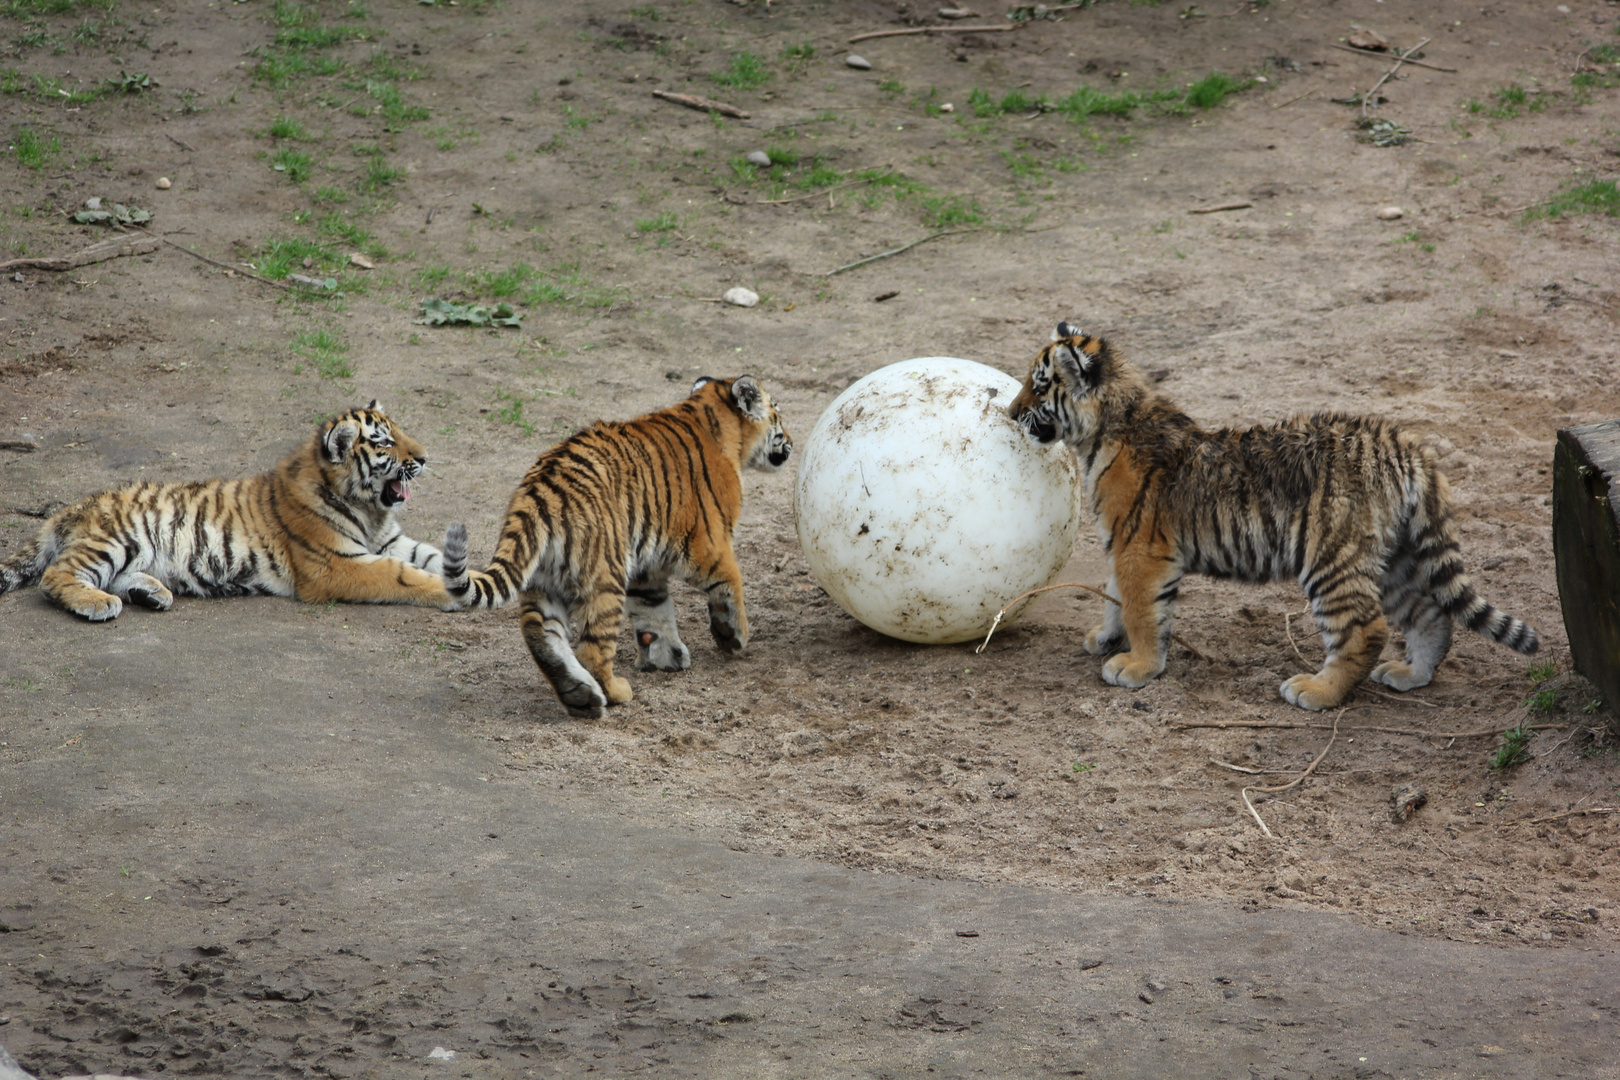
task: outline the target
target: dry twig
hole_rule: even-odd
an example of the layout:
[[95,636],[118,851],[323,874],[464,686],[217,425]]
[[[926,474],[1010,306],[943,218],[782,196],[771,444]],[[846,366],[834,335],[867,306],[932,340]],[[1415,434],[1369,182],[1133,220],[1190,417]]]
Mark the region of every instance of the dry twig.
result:
[[289,291],[294,291],[292,286],[282,282],[270,279],[238,267],[216,260],[177,243],[164,237],[160,237],[163,243],[167,244],[199,260],[223,269],[231,273],[243,276],[271,286]]
[[947,230],[934,233],[906,245],[870,256],[825,272],[824,276],[830,276],[885,258],[900,254],[924,243],[946,236],[982,231],[976,228]]
[[1315,94],[1317,90],[1313,88],[1305,93],[1282,103],[1272,105],[1272,109],[1278,109],[1305,99]]
[[751,114],[736,107],[725,103],[694,95],[683,94],[660,90],[653,90],[652,94],[656,97],[700,111],[711,111],[735,118],[744,119],[750,118]]
[[1022,24],[1015,23],[1008,25],[980,26],[935,26],[871,32],[857,35],[848,39],[848,44],[875,38],[906,35],[942,33],[1003,32],[1019,29]]
[[1534,825],[1566,819],[1570,817],[1589,814],[1604,815],[1620,813],[1620,806],[1600,806],[1575,809],[1556,814],[1527,820],[1496,823],[1497,827],[1509,827],[1521,825]]
[[1205,208],[1194,208],[1188,211],[1193,214],[1205,214],[1250,208],[1253,206],[1252,202],[1245,201],[1224,204]]
[[[1378,58],[1388,58],[1388,53],[1362,49],[1338,43],[1328,43],[1333,47],[1358,54]],[[1404,63],[1439,71],[1451,73],[1456,73],[1458,69],[1445,67],[1413,59],[1405,59]]]
[[[1225,720],[1221,721],[1185,721],[1170,725],[1177,730],[1200,728],[1243,728],[1252,729],[1265,728],[1288,729],[1328,729],[1331,725],[1325,723],[1301,721],[1258,721]],[[1500,727],[1466,732],[1431,732],[1377,725],[1345,725],[1344,730],[1372,731],[1423,738],[1445,738],[1450,739],[1500,736]],[[1526,725],[1528,730],[1561,729],[1566,725],[1554,724]]]
[[1273,835],[1255,809],[1248,796],[1250,789],[1260,793],[1276,793],[1288,790],[1299,784],[1312,773],[1333,746],[1337,736],[1339,719],[1346,710],[1342,709],[1335,716],[1329,741],[1322,751],[1305,769],[1301,774],[1292,781],[1284,785],[1251,788],[1246,786],[1240,792],[1244,804],[1264,833],[1268,838]]
[[68,256],[20,258],[0,263],[0,273],[28,268],[56,271],[64,271],[125,256],[149,253],[156,249],[159,238],[145,234],[133,234],[106,240]]
[[[1077,588],[1093,593],[1118,606],[1121,602],[1100,588],[1082,583],[1060,583],[1025,592],[1005,605],[998,611],[984,640],[975,650],[975,654],[981,654],[1007,611],[1029,596],[1061,588]],[[1171,639],[1207,663],[1214,663],[1209,657],[1177,634],[1172,633]]]
[[1366,120],[1368,105],[1374,93],[1389,79],[1393,76],[1401,65],[1413,54],[1429,42],[1430,38],[1425,38],[1417,44],[1398,56],[1393,66],[1387,71],[1382,76],[1362,98],[1360,110],[1362,119]]

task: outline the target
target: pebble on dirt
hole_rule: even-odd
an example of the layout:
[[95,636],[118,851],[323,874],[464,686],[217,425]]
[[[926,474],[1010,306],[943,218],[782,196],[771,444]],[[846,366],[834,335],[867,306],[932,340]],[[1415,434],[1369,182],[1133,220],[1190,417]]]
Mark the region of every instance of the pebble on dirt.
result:
[[159,190],[167,190],[171,188],[172,184],[169,178],[165,177],[159,177],[155,185]]
[[771,165],[771,160],[768,154],[762,151],[756,150],[746,154],[746,160],[755,165],[763,167],[767,167]]
[[870,70],[872,66],[870,62],[859,55],[851,54],[846,57],[845,62],[848,67],[858,70]]
[[755,306],[759,300],[758,294],[744,287],[738,286],[726,291],[722,296],[723,301],[734,306],[747,307]]
[[1382,220],[1398,220],[1404,217],[1404,210],[1397,206],[1387,206],[1377,210],[1377,217]]

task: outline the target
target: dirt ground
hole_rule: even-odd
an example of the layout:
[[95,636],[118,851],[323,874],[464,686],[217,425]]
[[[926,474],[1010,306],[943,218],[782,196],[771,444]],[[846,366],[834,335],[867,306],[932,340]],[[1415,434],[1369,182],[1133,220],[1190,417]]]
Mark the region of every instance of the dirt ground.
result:
[[[1297,588],[1184,582],[1177,648],[1163,677],[1136,693],[1105,686],[1079,643],[1099,604],[1072,592],[1048,594],[986,648],[908,646],[863,629],[820,592],[799,553],[792,512],[793,471],[750,476],[738,543],[754,635],[746,655],[727,658],[708,642],[695,593],[677,597],[695,664],[682,675],[629,672],[636,698],[595,723],[568,720],[529,661],[510,615],[182,599],[173,613],[127,612],[110,628],[76,622],[29,590],[0,602],[0,759],[9,770],[66,768],[137,708],[158,715],[171,694],[274,705],[312,649],[336,653],[491,752],[552,799],[644,827],[674,824],[742,853],[804,858],[911,880],[993,883],[1068,894],[1340,913],[1364,928],[1504,950],[1609,950],[1620,940],[1618,821],[1620,774],[1608,715],[1570,672],[1550,543],[1550,465],[1558,428],[1620,416],[1620,219],[1599,214],[1526,217],[1557,192],[1620,168],[1620,89],[1589,47],[1617,44],[1617,5],[1293,0],[1205,7],[1112,0],[1003,33],[921,33],[846,43],[859,32],[943,25],[934,5],[790,0],[414,4],[110,3],[50,13],[28,2],[6,8],[0,71],[11,151],[0,165],[0,259],[69,254],[110,232],[69,220],[92,197],[151,210],[158,251],[57,272],[23,268],[0,279],[0,557],[64,502],[128,481],[234,475],[270,467],[324,415],[375,396],[428,450],[432,466],[403,518],[410,535],[433,542],[460,520],[486,556],[511,487],[538,451],[581,426],[670,404],[701,374],[756,374],[801,439],[838,392],[863,373],[915,355],[965,356],[1019,375],[1060,317],[1109,336],[1200,421],[1247,424],[1320,408],[1386,413],[1437,441],[1461,506],[1464,556],[1485,598],[1536,625],[1556,673],[1535,685],[1523,659],[1464,631],[1431,687],[1405,695],[1357,691],[1315,773],[1286,793],[1252,796],[1271,839],[1244,808],[1239,789],[1290,781],[1329,745],[1328,721],[1282,703],[1276,685],[1321,657]],[[1072,118],[1029,101],[1183,87],[1214,70],[1257,81],[1212,107]],[[1423,56],[1381,85],[1373,112],[1409,130],[1403,146],[1375,146],[1356,129],[1357,104],[1392,61],[1338,48],[1361,26]],[[22,997],[0,1038],[28,1068],[156,1068],[30,1034]],[[515,302],[521,328],[415,325],[419,301]],[[118,863],[119,828],[62,834],[78,866]],[[655,98],[658,89],[722,99],[750,115],[723,119]],[[1522,764],[1493,769],[1504,729],[1537,724]],[[1415,781],[1429,796],[1408,822],[1391,820],[1391,789]],[[19,911],[56,887],[19,869],[6,880]],[[1085,537],[1064,580],[1101,581],[1100,549]],[[338,284],[319,297],[250,277],[283,274]],[[74,92],[145,74],[154,85],[82,100]],[[104,680],[106,645],[151,676]],[[374,764],[358,752],[326,765],[360,785]],[[237,881],[232,894],[273,903],[281,880]],[[49,828],[0,792],[7,828]],[[202,670],[191,660],[222,639],[245,651]],[[833,276],[827,271],[939,233],[931,242]],[[716,302],[736,284],[761,295],[752,309]]]

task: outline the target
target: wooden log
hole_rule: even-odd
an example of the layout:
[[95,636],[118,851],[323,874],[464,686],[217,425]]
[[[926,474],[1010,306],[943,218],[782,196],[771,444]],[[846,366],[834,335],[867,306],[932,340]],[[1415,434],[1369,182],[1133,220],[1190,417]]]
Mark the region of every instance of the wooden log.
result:
[[1553,485],[1553,537],[1557,583],[1572,659],[1577,670],[1598,688],[1610,710],[1620,710],[1620,418],[1559,431],[1555,451]]

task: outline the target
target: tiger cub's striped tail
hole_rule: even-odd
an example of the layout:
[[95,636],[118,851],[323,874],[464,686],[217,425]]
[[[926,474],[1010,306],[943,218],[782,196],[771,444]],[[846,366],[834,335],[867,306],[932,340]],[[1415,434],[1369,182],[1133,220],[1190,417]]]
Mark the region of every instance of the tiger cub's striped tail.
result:
[[1417,553],[1424,590],[1445,615],[1472,630],[1522,654],[1534,654],[1539,648],[1539,635],[1529,624],[1498,609],[1479,596],[1463,564],[1449,493],[1443,477],[1435,477],[1426,500],[1420,502],[1410,522],[1415,538],[1413,549]]
[[52,560],[52,553],[37,539],[30,542],[10,558],[0,563],[0,594],[32,586],[39,582],[46,568]]
[[517,567],[499,552],[484,571],[469,571],[467,533],[464,524],[456,523],[447,529],[442,554],[442,576],[445,589],[452,601],[448,610],[488,610],[507,606],[521,591],[533,566]]

